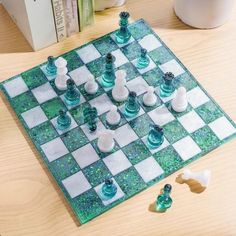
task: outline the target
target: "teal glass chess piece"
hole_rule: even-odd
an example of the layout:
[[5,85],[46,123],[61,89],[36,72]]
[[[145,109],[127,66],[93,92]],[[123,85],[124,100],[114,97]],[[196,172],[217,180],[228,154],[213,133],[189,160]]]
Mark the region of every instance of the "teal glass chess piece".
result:
[[157,197],[156,204],[156,211],[160,212],[164,212],[169,208],[170,208],[172,204],[172,200],[170,196],[171,190],[172,190],[172,186],[170,184],[166,184],[163,189],[162,193]]
[[116,195],[117,191],[117,186],[114,184],[112,179],[108,178],[105,181],[105,182],[102,186],[100,194],[103,200],[104,199],[110,199]]
[[150,149],[154,149],[159,147],[164,141],[164,134],[163,129],[159,126],[155,124],[154,125],[150,125],[150,129],[147,140],[148,146]]
[[94,107],[87,107],[83,110],[84,122],[87,123],[88,127],[91,132],[94,132],[97,128],[97,121],[98,113],[96,108]]
[[115,74],[114,67],[115,69],[114,61],[115,63],[115,57],[110,53],[109,52],[106,56],[106,59],[105,70],[102,76],[102,83],[103,87],[110,87],[114,86],[116,77]]
[[147,50],[143,48],[141,48],[141,53],[140,57],[137,62],[137,68],[139,69],[143,69],[147,67],[149,65],[150,61],[150,60],[147,55]]
[[73,106],[79,104],[80,100],[80,93],[78,89],[77,89],[73,80],[72,79],[68,79],[67,82],[67,89],[64,96],[65,100],[65,101],[69,106]]
[[65,111],[61,109],[59,112],[59,115],[57,119],[57,128],[60,130],[64,130],[70,127],[71,123],[71,119],[69,115],[66,114],[66,111]]
[[47,60],[48,60],[46,67],[46,71],[49,76],[51,76],[56,75],[57,69],[54,63],[55,59],[53,56],[49,56]]
[[139,105],[137,98],[137,94],[133,91],[129,93],[129,96],[127,102],[125,104],[125,111],[124,113],[126,117],[131,118],[135,116],[139,113],[140,109],[140,103]]
[[126,43],[130,40],[131,36],[131,35],[128,29],[128,23],[129,25],[128,19],[130,15],[128,12],[121,12],[119,16],[120,16],[120,21],[119,23],[120,27],[119,31],[116,34],[116,39],[117,43],[122,44]]
[[165,74],[163,78],[163,82],[160,86],[160,96],[163,97],[168,97],[172,95],[175,90],[175,88],[173,84],[174,76],[174,74],[170,72],[169,72],[165,73]]

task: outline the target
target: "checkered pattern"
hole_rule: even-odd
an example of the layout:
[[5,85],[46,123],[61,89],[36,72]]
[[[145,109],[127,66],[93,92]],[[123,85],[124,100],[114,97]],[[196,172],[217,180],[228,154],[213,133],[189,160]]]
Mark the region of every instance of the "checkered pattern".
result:
[[[186,69],[144,21],[140,20],[129,26],[132,37],[128,43],[121,45],[116,43],[114,33],[107,35],[88,44],[63,55],[68,61],[69,75],[74,81],[81,93],[81,104],[71,107],[67,106],[64,102],[63,92],[57,90],[54,84],[55,77],[47,76],[45,64],[28,71],[3,83],[3,89],[16,112],[56,180],[82,223],[86,222],[156,182],[165,176],[174,172],[186,164],[215,148],[233,136],[236,132],[235,125],[220,108],[206,93]],[[116,69],[127,69],[127,88],[137,93],[141,108],[139,114],[131,119],[125,119],[124,114],[124,103],[118,103],[113,100],[109,89],[104,89],[100,84],[98,92],[94,95],[87,95],[84,89],[88,76],[92,74],[99,82],[104,66],[104,57],[110,51],[116,58],[115,65]],[[142,103],[142,98],[148,85],[154,86],[157,96],[159,96],[159,88],[164,72],[172,72],[175,76],[176,86],[184,86],[187,90],[189,105],[186,111],[182,113],[177,113],[170,109],[170,101],[175,94],[167,98],[159,98],[155,107],[145,107]],[[110,153],[101,153],[97,147],[97,138],[104,129],[109,128],[105,121],[105,117],[112,104],[117,105],[123,119],[115,131],[115,149]],[[147,137],[150,124],[157,124],[163,127],[165,137],[164,142],[159,148],[150,150],[147,145]],[[83,108],[95,105],[99,114],[96,131],[92,134],[83,120]],[[100,195],[101,187],[106,177],[112,177],[117,187],[118,191],[115,197],[109,200],[101,199]],[[62,131],[57,128],[56,121],[59,109],[65,109],[73,122],[67,130]],[[141,46],[146,49],[151,62],[148,67],[140,70],[136,68]]]

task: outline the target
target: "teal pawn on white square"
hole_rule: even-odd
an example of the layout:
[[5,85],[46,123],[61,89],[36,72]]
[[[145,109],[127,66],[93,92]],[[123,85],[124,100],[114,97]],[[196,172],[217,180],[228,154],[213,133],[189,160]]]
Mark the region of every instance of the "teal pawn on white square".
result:
[[102,186],[100,193],[100,195],[101,199],[106,200],[113,198],[116,195],[117,191],[117,186],[114,184],[112,179],[108,178],[105,181],[105,182]]
[[70,127],[71,123],[71,119],[69,115],[65,113],[67,112],[61,109],[59,112],[59,115],[57,119],[57,128],[60,130],[64,130]]

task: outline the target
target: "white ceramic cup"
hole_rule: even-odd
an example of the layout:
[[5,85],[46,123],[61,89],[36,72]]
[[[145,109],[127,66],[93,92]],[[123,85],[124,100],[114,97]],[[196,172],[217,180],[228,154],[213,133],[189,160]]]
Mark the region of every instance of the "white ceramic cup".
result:
[[219,26],[223,24],[227,21],[231,14],[234,2],[234,0],[174,0],[174,9],[177,16],[185,23],[191,26],[198,28],[214,28]]

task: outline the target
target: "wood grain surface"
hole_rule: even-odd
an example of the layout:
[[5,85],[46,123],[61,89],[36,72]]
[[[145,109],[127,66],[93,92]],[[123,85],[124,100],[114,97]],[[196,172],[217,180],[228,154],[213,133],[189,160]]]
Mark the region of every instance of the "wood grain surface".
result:
[[[16,118],[13,112],[4,98],[0,95],[0,236],[47,236],[51,235],[70,236],[74,235],[79,236],[88,235],[103,236],[134,235],[163,236],[208,235],[221,236],[236,235],[236,140],[227,143],[189,166],[192,170],[197,171],[207,168],[212,170],[212,180],[209,187],[200,194],[198,186],[177,183],[176,178],[182,171],[176,173],[86,224],[80,226],[64,199],[62,194],[48,173],[34,147]],[[22,72],[46,60],[48,55],[58,56],[63,53],[114,30],[118,27],[118,13],[122,10],[127,10],[131,13],[132,21],[140,18],[144,18],[187,67],[208,92],[231,117],[236,122],[236,8],[233,9],[233,16],[224,26],[211,30],[202,30],[194,29],[184,25],[174,14],[172,6],[172,0],[127,0],[126,6],[105,11],[96,15],[96,23],[83,32],[71,37],[60,43],[34,53],[24,38],[0,4],[0,81]],[[173,185],[173,207],[163,215],[153,212],[152,205],[165,182]]]

